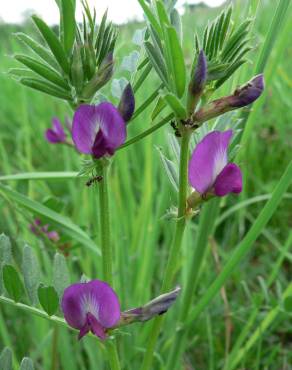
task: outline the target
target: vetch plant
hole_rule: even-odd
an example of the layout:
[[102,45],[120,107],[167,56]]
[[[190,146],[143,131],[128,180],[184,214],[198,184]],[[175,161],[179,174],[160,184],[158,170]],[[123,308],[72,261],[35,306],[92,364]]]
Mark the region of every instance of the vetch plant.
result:
[[[76,0],[59,0],[60,22],[57,32],[36,16],[32,17],[42,43],[21,32],[16,36],[34,52],[34,57],[17,53],[14,58],[27,69],[13,69],[9,72],[23,85],[65,101],[73,113],[72,124],[67,122],[67,130],[56,116],[45,133],[45,139],[51,144],[66,144],[77,151],[67,153],[67,147],[62,148],[69,160],[65,169],[79,166],[79,172],[46,173],[18,175],[18,179],[67,179],[69,187],[65,189],[69,207],[65,211],[54,204],[42,204],[31,198],[39,195],[34,187],[28,186],[27,195],[0,184],[0,195],[33,214],[32,233],[56,246],[58,241],[70,246],[70,255],[56,254],[54,258],[43,247],[39,250],[26,245],[23,251],[21,269],[13,257],[9,238],[0,236],[0,302],[46,319],[55,326],[44,340],[52,342],[52,370],[58,369],[58,353],[65,335],[58,333],[58,325],[70,330],[83,341],[67,340],[67,351],[70,355],[69,364],[61,363],[65,370],[108,366],[112,370],[133,369],[138,366],[143,370],[157,369],[176,370],[184,367],[183,356],[195,342],[200,335],[195,332],[198,318],[219,291],[223,295],[224,307],[219,306],[216,312],[230,318],[224,284],[237,268],[272,216],[292,179],[291,164],[287,168],[252,227],[242,238],[232,239],[232,254],[217,247],[216,240],[211,239],[222,203],[228,208],[231,194],[238,195],[245,191],[241,163],[237,164],[235,153],[244,149],[236,144],[241,135],[239,123],[244,131],[244,122],[239,114],[241,108],[249,109],[262,96],[265,86],[263,70],[250,74],[253,78],[234,90],[228,82],[236,83],[237,71],[247,62],[246,57],[251,50],[250,35],[252,20],[248,17],[240,24],[232,19],[232,5],[225,9],[200,32],[193,25],[195,36],[191,52],[186,52],[186,40],[175,0],[137,0],[145,15],[146,26],[134,38],[135,50],[121,60],[122,47],[115,50],[119,31],[107,19],[107,12],[99,19],[95,10],[91,10],[86,0],[81,0],[83,19],[80,24],[75,20]],[[153,141],[140,142],[168,124],[170,132],[170,159],[160,150],[166,172],[174,187],[176,198],[174,206],[170,203],[173,199],[164,190],[164,179],[154,171]],[[217,263],[218,276],[208,277],[202,286],[201,297],[194,299],[200,278],[208,273],[209,263],[204,263],[209,240]],[[230,368],[227,344],[224,370],[230,370],[244,357],[231,352]],[[165,210],[165,204],[173,209],[166,233],[160,216]],[[10,370],[12,361],[11,353],[6,348],[0,358]],[[210,314],[206,313],[207,330],[210,344],[214,335],[210,326]],[[136,121],[144,112],[143,125],[151,124],[139,132]],[[155,82],[155,88],[147,95],[148,78]],[[234,197],[235,207],[241,207],[240,197]],[[109,83],[117,71],[120,79],[115,78],[110,90]],[[154,187],[153,174],[158,178],[159,187]],[[288,248],[277,263],[278,271]],[[227,260],[222,267],[219,262],[223,254]],[[38,258],[45,264],[42,272],[38,265]],[[280,297],[287,299],[290,287]],[[25,366],[33,366],[30,360],[24,359]],[[147,220],[153,210],[156,219]],[[28,294],[24,298],[23,284]],[[10,175],[9,179],[16,179],[17,175]],[[62,212],[70,214],[74,222]],[[267,325],[265,321],[262,326],[266,331]],[[99,200],[95,203],[97,189]]]

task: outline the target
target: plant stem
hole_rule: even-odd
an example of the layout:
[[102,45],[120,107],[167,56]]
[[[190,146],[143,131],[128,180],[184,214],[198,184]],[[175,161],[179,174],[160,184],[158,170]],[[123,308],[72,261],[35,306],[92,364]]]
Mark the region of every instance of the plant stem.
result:
[[[166,270],[163,281],[162,288],[162,293],[164,293],[171,288],[175,274],[179,255],[186,223],[185,212],[186,214],[186,204],[188,180],[188,170],[189,148],[190,132],[186,130],[182,134],[180,157],[179,180],[178,207],[178,214],[174,238],[168,259]],[[149,370],[151,367],[153,359],[153,354],[162,323],[163,317],[159,316],[154,321],[149,337],[148,345],[141,369],[142,370]]]
[[110,237],[110,225],[109,210],[108,187],[108,165],[102,165],[102,180],[99,184],[99,195],[100,217],[100,229],[101,241],[100,239],[102,253],[102,257],[103,277],[108,284],[113,285],[112,267],[112,249]]
[[129,140],[122,145],[118,148],[116,149],[118,150],[122,149],[139,141],[145,137],[151,134],[169,122],[174,116],[173,112],[156,124],[152,126],[151,127],[140,134]]
[[220,199],[211,199],[203,208],[200,214],[199,226],[197,232],[192,259],[191,267],[188,272],[187,281],[181,301],[181,305],[178,322],[180,329],[177,333],[174,342],[172,346],[172,350],[168,358],[166,369],[174,370],[176,367],[182,353],[187,334],[187,330],[183,330],[183,324],[189,313],[194,296],[194,293],[196,288],[201,267],[206,251],[208,244],[208,240],[213,231],[219,208]]
[[[100,216],[100,222],[101,244],[102,256],[103,278],[107,283],[113,286],[113,270],[112,266],[113,258],[112,247],[110,237],[110,216],[109,207],[108,184],[108,172],[109,168],[108,164],[103,164],[102,169],[102,180],[99,184],[99,194]],[[108,359],[110,364],[111,370],[120,370],[120,366],[118,354],[115,339],[111,342],[106,342],[106,346],[108,354]]]

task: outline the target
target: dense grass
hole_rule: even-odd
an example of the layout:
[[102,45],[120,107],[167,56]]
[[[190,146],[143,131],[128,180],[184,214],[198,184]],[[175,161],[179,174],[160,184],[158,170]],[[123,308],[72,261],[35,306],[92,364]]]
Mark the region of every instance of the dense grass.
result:
[[[224,287],[197,321],[190,322],[183,360],[179,369],[291,369],[292,358],[291,335],[291,316],[282,309],[282,297],[291,277],[291,187],[270,221]],[[164,269],[174,228],[173,222],[165,216],[172,205],[176,205],[176,197],[159,158],[158,146],[166,155],[171,155],[167,137],[173,130],[169,127],[164,127],[142,141],[118,152],[110,176],[113,242],[115,246],[115,285],[124,309],[142,304],[159,293]],[[264,96],[254,107],[249,119],[252,124],[249,138],[240,149],[239,160],[245,176],[245,187],[242,196],[223,198],[213,230],[205,230],[210,234],[209,243],[193,300],[193,307],[211,284],[254,222],[291,159],[292,112],[291,73],[292,48],[291,43],[291,29],[292,15],[290,6],[286,22],[269,54],[266,72],[267,87]],[[23,50],[12,34],[17,28],[13,26],[0,25],[1,52],[0,57],[0,127],[1,175],[41,171],[79,171],[81,158],[67,146],[51,145],[44,140],[44,131],[54,115],[64,120],[66,116],[73,117],[70,108],[56,100],[21,87],[6,74],[7,70],[16,64],[10,55]],[[90,336],[77,343],[75,333],[42,319],[1,303],[0,318],[0,350],[6,345],[13,349],[16,370],[23,356],[32,357],[36,369],[68,370],[87,369],[107,369],[103,345]],[[70,273],[71,282],[78,281],[83,274],[92,278],[98,278],[101,270],[100,258],[58,229],[62,236],[59,246],[34,236],[28,228],[35,215],[7,197],[0,188],[1,219],[0,231],[11,237],[15,262],[20,268],[22,251],[25,242],[32,246],[38,258],[43,283],[52,282],[52,262],[57,247],[69,242],[70,252],[66,259]],[[98,208],[98,192],[96,187],[86,188],[84,179],[73,178],[68,180],[20,180],[7,183],[15,190],[39,202],[51,195],[63,203],[61,214],[69,216],[75,224],[84,229],[94,241],[99,242]],[[252,43],[255,49],[250,55],[250,61],[217,95],[222,95],[251,77],[277,6],[276,1],[263,1],[256,7],[257,1],[237,1],[234,13],[236,22],[250,15],[256,16]],[[139,369],[147,343],[151,323],[124,328],[117,335],[123,369]],[[218,13],[218,9],[199,8],[184,15],[185,57],[191,63],[194,31],[199,30]],[[175,327],[180,301],[167,314],[155,357],[154,369],[164,369],[174,339]],[[203,215],[199,215],[187,228],[181,259],[182,273],[177,275],[177,281],[184,286],[196,242],[196,232]],[[135,30],[143,25],[133,23],[120,28],[116,57],[116,76],[131,77],[120,70],[122,58],[135,47],[130,41]],[[129,138],[151,126],[151,107],[129,125]],[[158,86],[159,81],[153,72],[138,93],[137,105]],[[24,27],[35,33],[29,21]],[[261,326],[265,319],[271,325]],[[105,94],[111,94],[107,88]]]

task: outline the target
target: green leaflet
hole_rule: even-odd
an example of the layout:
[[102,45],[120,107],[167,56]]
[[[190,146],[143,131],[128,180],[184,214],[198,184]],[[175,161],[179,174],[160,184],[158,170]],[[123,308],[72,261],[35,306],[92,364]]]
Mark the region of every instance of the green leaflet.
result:
[[0,370],[12,370],[12,352],[10,348],[6,347],[2,350],[2,351],[0,355]]
[[70,71],[69,63],[64,49],[60,41],[56,35],[51,29],[43,20],[36,16],[33,16],[32,18],[36,25],[38,29],[47,43],[59,64],[65,73],[68,75]]
[[138,1],[142,8],[149,22],[158,34],[161,35],[162,33],[160,26],[155,16],[150,8],[146,3],[144,0],[138,0]]
[[27,35],[23,33],[16,33],[17,38],[24,43],[38,56],[48,64],[52,66],[55,69],[60,69],[59,65],[51,52],[46,48],[33,39]]
[[166,67],[164,61],[161,56],[157,49],[155,49],[153,45],[150,42],[146,41],[144,45],[149,58],[154,68],[165,86],[168,86],[168,80]]
[[11,265],[4,265],[2,269],[3,279],[4,285],[7,292],[13,299],[15,302],[19,301],[23,292],[23,286],[18,273],[15,268]]
[[167,94],[162,94],[162,97],[167,103],[173,111],[175,113],[176,117],[180,119],[184,119],[187,117],[187,113],[185,108],[180,101],[174,94],[170,93],[165,93]]
[[68,92],[52,84],[40,79],[34,78],[22,78],[18,81],[22,84],[35,90],[37,90],[52,96],[65,100],[71,101],[72,97],[68,94]]
[[53,286],[55,289],[60,299],[62,297],[64,289],[70,284],[70,278],[68,269],[65,257],[62,254],[56,253],[54,258],[53,271]]
[[174,27],[166,27],[166,47],[170,56],[171,73],[169,77],[173,79],[174,81],[176,92],[180,99],[183,95],[185,90],[186,80],[186,72],[184,58],[182,48],[175,29]]
[[42,307],[47,313],[50,317],[51,316],[56,313],[59,303],[59,299],[56,291],[53,286],[48,286],[40,285],[38,289],[38,298],[40,303]]
[[0,294],[2,294],[4,289],[3,288],[2,269],[2,267],[6,264],[11,264],[12,262],[12,258],[11,243],[9,237],[8,238],[5,234],[1,234],[0,237]]
[[26,66],[39,75],[44,78],[69,92],[70,89],[68,84],[63,78],[60,74],[50,67],[42,63],[37,60],[27,56],[23,55],[15,55],[15,59]]
[[23,251],[22,267],[22,271],[24,279],[24,284],[29,298],[32,304],[36,305],[38,302],[37,290],[40,283],[40,279],[41,275],[40,270],[39,263],[34,251],[29,245],[25,245]]
[[32,360],[30,358],[26,357],[22,360],[20,367],[20,370],[34,370],[34,366]]
[[63,43],[64,48],[67,54],[71,53],[75,38],[75,29],[76,25],[75,20],[75,7],[73,4],[72,0],[60,0],[60,9],[62,28],[62,32],[61,36]]

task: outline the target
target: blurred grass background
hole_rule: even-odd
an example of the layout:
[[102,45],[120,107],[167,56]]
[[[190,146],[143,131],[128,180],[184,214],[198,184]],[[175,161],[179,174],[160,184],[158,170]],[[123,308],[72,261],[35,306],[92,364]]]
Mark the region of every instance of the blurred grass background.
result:
[[[176,197],[164,171],[156,146],[168,153],[167,136],[171,129],[164,127],[152,136],[117,153],[111,176],[111,199],[113,240],[116,252],[115,259],[116,287],[124,309],[142,304],[160,291],[162,275],[173,231],[173,222],[163,217],[171,205],[175,205]],[[221,216],[234,205],[240,204],[239,208],[217,223],[204,264],[197,293],[198,297],[214,279],[217,273],[211,246],[216,250],[222,266],[258,214],[266,199],[260,196],[270,194],[291,158],[292,140],[292,84],[291,69],[292,51],[291,34],[292,14],[290,5],[288,18],[275,46],[271,51],[267,70],[271,78],[254,117],[256,123],[247,146],[239,149],[243,152],[240,165],[245,169],[245,190],[243,196],[224,198],[220,212]],[[38,171],[79,171],[80,156],[66,146],[51,145],[44,140],[44,130],[50,126],[52,117],[57,115],[63,122],[66,116],[72,117],[72,113],[66,104],[49,97],[22,87],[8,76],[7,71],[17,63],[11,57],[14,53],[22,52],[24,47],[12,34],[18,30],[39,37],[28,19],[22,26],[0,24],[0,156],[0,175]],[[271,289],[265,289],[265,283],[289,235],[292,223],[291,210],[291,188],[271,221],[255,244],[249,256],[225,286],[232,325],[231,346],[242,331],[259,297],[264,299],[257,316],[254,329],[277,302],[291,276],[291,252],[286,253],[282,267]],[[0,351],[4,345],[12,347],[15,355],[15,365],[27,354],[34,360],[36,369],[60,369],[64,370],[91,369],[106,369],[102,347],[91,337],[79,343],[75,340],[75,335],[65,329],[56,328],[41,319],[1,305],[0,310]],[[24,242],[29,243],[37,253],[42,272],[42,280],[48,284],[52,280],[52,258],[61,243],[69,243],[70,250],[67,259],[72,282],[79,280],[82,274],[92,278],[99,278],[100,260],[73,241],[62,237],[58,246],[33,235],[28,228],[34,216],[1,196],[0,230],[12,238],[15,259],[19,262]],[[64,206],[61,212],[83,228],[98,242],[97,188],[86,188],[84,179],[46,181],[19,181],[9,183],[14,189],[41,203],[48,195],[57,198]],[[181,369],[223,369],[225,352],[226,326],[222,299],[219,295],[201,320],[193,325],[192,333],[186,346],[184,359]],[[284,314],[279,314],[269,329],[243,358],[238,369],[291,369],[292,357],[292,340],[291,323]],[[253,68],[277,5],[276,1],[235,1],[233,18],[235,22],[255,15],[252,43],[255,49],[249,54],[250,60],[217,95],[225,94],[252,77]],[[122,362],[125,369],[138,369],[147,341],[150,325],[126,328],[118,336]],[[183,17],[185,58],[191,64],[193,53],[194,30],[201,32],[207,21],[213,19],[222,9],[199,6],[187,10]],[[134,22],[120,27],[115,59],[117,76],[131,77],[120,68],[123,57],[136,48],[131,40],[135,30],[144,26]],[[154,369],[162,369],[173,335],[176,313],[175,307],[168,315]],[[196,218],[187,230],[181,263],[185,266],[181,279],[183,284],[194,242],[197,223]],[[150,126],[151,106],[129,126],[128,137],[132,137]],[[160,84],[153,72],[137,95],[137,106]],[[105,88],[105,94],[110,96],[110,88]],[[247,204],[249,199],[255,200],[252,204]]]

